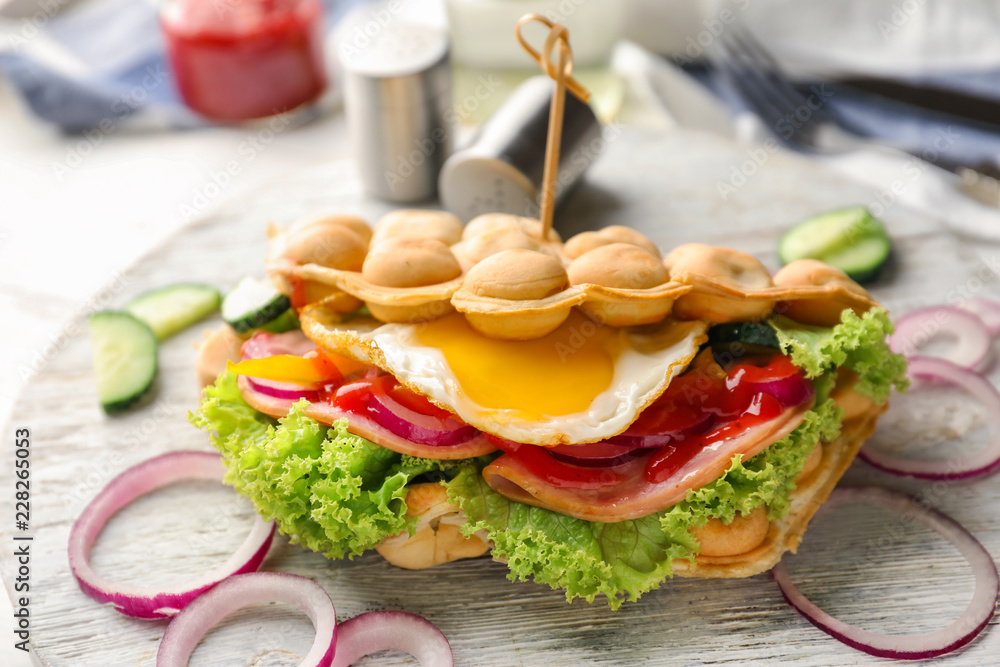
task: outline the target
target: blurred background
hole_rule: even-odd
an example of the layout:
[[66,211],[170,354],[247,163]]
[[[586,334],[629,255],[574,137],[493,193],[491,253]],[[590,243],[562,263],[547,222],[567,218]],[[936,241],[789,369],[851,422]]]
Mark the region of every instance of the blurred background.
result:
[[[515,23],[530,11],[569,27],[576,78],[594,94],[589,104],[568,104],[564,153],[603,133],[638,127],[666,132],[708,132],[748,146],[748,157],[792,149],[871,186],[875,202],[882,197],[924,210],[967,235],[1000,239],[997,180],[1000,151],[1000,2],[988,0],[291,0],[0,0],[0,318],[4,323],[0,357],[0,421],[8,421],[17,390],[60,348],[59,330],[70,317],[95,305],[94,295],[115,283],[127,267],[184,226],[265,183],[295,179],[296,171],[335,161],[350,161],[369,195],[402,206],[445,206],[465,219],[493,209],[525,214],[536,209],[549,88],[518,88],[541,71],[514,39]],[[599,153],[576,165],[565,159],[557,196],[564,200],[586,184],[585,170]],[[10,647],[9,610],[0,608],[0,665],[31,664]],[[719,175],[715,195],[724,201],[746,170],[738,166]],[[895,187],[908,166],[926,175],[919,188]],[[525,27],[527,40],[540,48],[546,30],[539,24]]]

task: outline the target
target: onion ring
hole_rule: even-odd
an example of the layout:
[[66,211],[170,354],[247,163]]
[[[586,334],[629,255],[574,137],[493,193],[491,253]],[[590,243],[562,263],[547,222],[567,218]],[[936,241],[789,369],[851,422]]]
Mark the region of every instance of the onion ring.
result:
[[1000,586],[1000,578],[992,558],[980,542],[951,518],[935,510],[921,506],[910,496],[886,489],[871,487],[837,488],[821,511],[827,511],[838,504],[856,502],[878,505],[884,509],[912,518],[939,533],[956,547],[969,562],[975,575],[976,586],[972,601],[958,619],[945,628],[928,634],[904,636],[872,633],[835,619],[804,597],[791,581],[783,560],[772,569],[772,574],[787,602],[813,625],[849,646],[874,656],[901,659],[921,659],[934,657],[956,650],[973,640],[988,624],[995,612]]
[[185,667],[199,642],[207,632],[229,614],[257,602],[276,601],[296,606],[307,614],[316,629],[316,636],[310,650],[300,663],[300,667],[331,667],[336,647],[338,631],[334,606],[329,596],[321,586],[308,578],[286,573],[265,572],[244,574],[231,577],[197,598],[171,621],[160,643],[155,667]]
[[980,297],[978,297],[961,303],[958,307],[974,314],[982,320],[990,334],[994,336],[1000,333],[1000,302]]
[[68,541],[69,566],[83,592],[98,602],[113,604],[120,613],[137,618],[150,619],[170,618],[199,595],[229,576],[258,570],[270,546],[275,528],[274,523],[267,523],[255,515],[254,525],[244,543],[227,561],[206,574],[178,586],[164,588],[116,584],[93,571],[90,562],[90,555],[93,544],[108,521],[114,514],[141,496],[178,481],[190,479],[205,479],[222,482],[226,469],[219,454],[194,451],[176,451],[152,458],[128,469],[116,477],[91,501],[73,524]]
[[449,446],[461,444],[474,438],[480,434],[479,430],[465,423],[455,416],[442,421],[432,417],[415,412],[402,405],[386,393],[371,392],[368,399],[369,416],[379,425],[400,437],[415,443],[438,446]]
[[919,355],[918,350],[929,341],[944,333],[956,338],[957,344],[948,354],[940,357],[965,368],[974,369],[986,359],[991,349],[992,339],[986,325],[978,316],[965,310],[948,306],[931,306],[912,311],[895,322],[895,333],[888,339],[893,352],[900,353],[909,359]]
[[348,667],[362,657],[379,650],[398,650],[411,654],[424,667],[452,667],[454,663],[451,648],[446,638],[438,628],[421,616],[399,611],[375,611],[358,615],[341,624],[338,629],[337,651],[332,667]]
[[264,395],[284,400],[289,400],[295,402],[303,398],[310,402],[316,402],[320,399],[318,390],[305,389],[301,386],[291,385],[252,378],[248,376],[247,380],[253,390]]
[[1000,393],[990,382],[966,368],[958,366],[946,360],[928,357],[915,357],[909,360],[908,374],[911,378],[924,379],[951,384],[963,389],[984,405],[996,426],[996,431],[989,446],[973,456],[949,461],[922,461],[895,457],[878,451],[867,444],[859,451],[858,458],[879,469],[892,474],[930,480],[955,480],[983,476],[1000,470]]

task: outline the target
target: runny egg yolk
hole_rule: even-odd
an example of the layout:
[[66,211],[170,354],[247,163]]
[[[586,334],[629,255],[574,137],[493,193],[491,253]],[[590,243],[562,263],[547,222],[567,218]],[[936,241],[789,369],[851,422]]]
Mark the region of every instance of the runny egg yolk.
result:
[[487,338],[473,330],[462,314],[455,314],[429,322],[421,327],[417,336],[420,344],[440,349],[467,397],[483,408],[516,411],[526,418],[567,415],[586,411],[596,397],[611,386],[616,358],[624,344],[619,330],[597,324],[574,310],[567,320],[556,330],[541,338],[525,341],[506,341]]

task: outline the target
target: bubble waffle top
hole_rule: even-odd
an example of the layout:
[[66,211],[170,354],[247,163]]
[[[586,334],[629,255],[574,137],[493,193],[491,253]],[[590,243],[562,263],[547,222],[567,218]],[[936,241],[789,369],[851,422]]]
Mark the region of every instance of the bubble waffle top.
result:
[[364,303],[374,318],[385,323],[430,321],[459,310],[480,334],[498,339],[525,340],[543,337],[564,322],[574,307],[606,326],[623,327],[659,322],[667,317],[716,323],[760,319],[777,310],[801,323],[834,325],[846,307],[860,314],[876,304],[869,294],[839,270],[811,259],[791,263],[773,276],[759,260],[741,251],[693,243],[674,247],[664,258],[653,241],[635,230],[617,225],[578,234],[563,242],[554,230],[543,240],[538,220],[503,214],[485,214],[464,225],[450,213],[427,210],[398,210],[383,216],[373,232],[367,222],[359,217],[340,215],[306,218],[285,229],[271,228],[267,272],[298,308],[316,303],[338,313],[354,312]]

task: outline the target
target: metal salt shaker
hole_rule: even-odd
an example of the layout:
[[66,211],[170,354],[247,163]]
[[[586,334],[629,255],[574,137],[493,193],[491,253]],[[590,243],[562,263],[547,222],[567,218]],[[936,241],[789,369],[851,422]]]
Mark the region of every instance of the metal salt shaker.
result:
[[338,54],[344,70],[345,111],[362,183],[367,193],[382,199],[402,203],[418,202],[432,198],[436,192],[439,171],[452,150],[452,126],[447,122],[450,105],[450,78],[447,35],[441,30],[410,22],[404,17],[362,6],[346,18],[338,29],[336,38]]

